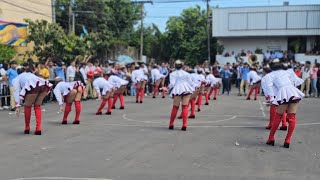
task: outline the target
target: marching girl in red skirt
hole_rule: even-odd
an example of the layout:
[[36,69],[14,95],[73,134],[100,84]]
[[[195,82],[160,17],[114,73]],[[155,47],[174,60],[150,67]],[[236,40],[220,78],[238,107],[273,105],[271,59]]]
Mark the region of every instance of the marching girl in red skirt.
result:
[[121,78],[117,76],[116,76],[111,72],[108,73],[108,78],[107,80],[113,85],[114,89],[115,89],[113,102],[112,109],[115,109],[115,105],[117,101],[118,97],[120,100],[120,109],[124,109],[125,107],[124,95],[123,94],[126,89],[129,82],[128,81]]
[[212,73],[218,81],[211,89],[209,93],[209,101],[212,94],[213,93],[214,93],[214,97],[213,100],[217,100],[217,96],[219,92],[219,90],[222,80],[220,77],[219,71],[218,71],[217,67],[217,63],[215,63],[212,68]]
[[35,115],[36,119],[36,126],[35,135],[41,135],[42,131],[42,112],[41,105],[43,100],[47,95],[50,91],[53,85],[48,81],[41,78],[31,73],[30,68],[23,73],[17,76],[13,81],[14,93],[14,97],[16,104],[16,115],[19,116],[20,110],[20,99],[24,99],[24,107],[25,123],[25,127],[24,134],[30,134],[30,125],[32,105],[34,106]]
[[257,73],[256,69],[257,69],[255,65],[254,65],[250,68],[250,72],[247,75],[247,81],[248,83],[251,87],[246,99],[249,100],[250,100],[250,97],[253,92],[255,92],[254,96],[254,100],[257,100],[258,94],[260,89],[261,79],[261,78]]
[[204,91],[205,95],[205,101],[206,99],[205,105],[209,105],[209,93],[218,82],[218,79],[215,78],[214,75],[209,72],[211,71],[207,71],[205,72],[207,76],[206,77],[206,83]]
[[198,69],[197,71],[198,77],[199,75],[199,80],[201,83],[201,84],[198,96],[197,103],[196,103],[198,106],[198,112],[202,111],[201,110],[202,100],[204,93],[204,89],[206,84],[206,80],[204,75],[201,73],[203,73],[202,70]]
[[144,65],[141,69],[140,66],[135,66],[135,70],[132,72],[132,76],[131,79],[133,84],[135,85],[136,89],[136,103],[139,103],[139,95],[140,97],[140,103],[143,103],[144,97],[144,90],[146,83],[148,79],[148,78],[145,73],[145,70]]
[[[194,70],[189,70],[188,72],[190,73],[192,84],[193,82],[193,87],[195,87],[195,89],[190,98],[190,101],[188,106],[190,105],[191,107],[190,112],[191,110],[190,116],[189,114],[188,118],[193,119],[195,118],[195,114],[196,100],[199,94],[201,85],[202,84],[200,78],[200,77],[196,72],[195,74]],[[182,117],[183,113],[181,111],[180,117],[179,115],[178,119],[182,119]]]
[[270,63],[270,67],[273,71],[265,76],[262,80],[262,85],[264,92],[269,99],[268,103],[275,105],[277,105],[276,115],[273,123],[271,129],[268,140],[267,140],[266,144],[274,146],[275,142],[275,136],[274,138],[275,133],[279,126],[283,114],[287,109],[288,115],[287,113],[287,118],[289,122],[288,132],[284,142],[284,147],[289,148],[291,142],[291,138],[295,128],[296,124],[296,115],[299,103],[303,99],[304,95],[300,90],[295,87],[296,86],[303,82],[291,73],[287,71],[282,69],[283,66],[279,59],[275,59]]
[[157,94],[160,84],[162,88],[162,98],[165,98],[165,86],[164,88],[165,75],[162,75],[159,70],[159,66],[158,65],[154,65],[153,69],[151,71],[152,82],[154,85],[153,99],[154,97],[155,99]]
[[171,112],[169,127],[169,129],[173,130],[174,128],[174,122],[181,102],[182,106],[182,114],[183,124],[181,129],[182,131],[186,131],[187,130],[188,110],[188,106],[190,99],[191,95],[194,91],[195,89],[192,82],[190,74],[182,70],[183,65],[181,61],[177,60],[175,63],[175,68],[176,70],[170,74],[170,83],[169,87],[170,91],[170,95],[173,99],[173,106]]
[[96,115],[102,115],[102,110],[108,102],[108,108],[106,113],[107,115],[111,115],[111,111],[113,103],[113,101],[112,97],[114,93],[114,86],[103,77],[102,78],[99,74],[95,74],[94,77],[93,86],[97,93],[98,97],[98,99],[101,99],[102,96],[102,101],[100,106],[96,113]]
[[[80,115],[82,110],[81,99],[85,88],[83,84],[79,81],[69,82],[63,82],[61,78],[60,77],[56,77],[56,84],[57,84],[54,90],[54,93],[59,104],[61,113],[62,112],[64,112],[63,120],[62,120],[61,124],[67,124],[68,118],[68,116],[71,111],[73,102],[74,102],[76,111],[75,121],[74,119],[73,124],[80,124]],[[66,104],[64,109],[63,106],[64,102]]]
[[[268,105],[270,106],[269,117],[269,124],[264,128],[268,129],[271,129],[273,123],[276,116],[277,106],[272,104]],[[287,130],[287,121],[286,117],[287,117],[286,113],[283,113],[282,119],[281,120],[282,124],[280,128],[280,130],[285,131]],[[263,70],[264,76],[273,71],[269,68],[266,68]],[[265,93],[266,99],[268,102],[270,99],[270,98],[266,96],[266,95]]]

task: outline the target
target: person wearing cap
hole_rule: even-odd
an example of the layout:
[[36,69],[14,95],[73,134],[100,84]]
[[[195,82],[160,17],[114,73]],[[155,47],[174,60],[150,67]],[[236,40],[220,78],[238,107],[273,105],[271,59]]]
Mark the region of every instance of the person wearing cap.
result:
[[[80,116],[82,109],[81,101],[85,87],[84,86],[80,81],[66,82],[62,81],[62,77],[56,77],[56,86],[53,90],[57,100],[60,107],[60,111],[65,113],[64,114],[63,119],[61,123],[62,124],[67,124],[68,118],[68,116],[71,111],[73,102],[75,103],[76,114],[75,119],[72,124],[80,124]],[[63,106],[64,102],[66,104],[64,109]]]
[[94,76],[93,86],[98,96],[98,99],[101,99],[102,97],[102,101],[96,113],[96,115],[102,115],[102,111],[105,106],[107,103],[108,101],[108,108],[106,113],[107,115],[111,115],[111,111],[113,103],[113,99],[112,98],[114,91],[114,85],[108,81],[103,77],[101,77],[97,72]]
[[108,82],[109,82],[114,86],[115,90],[113,98],[114,98],[113,100],[112,109],[115,109],[115,106],[118,99],[119,97],[120,103],[120,109],[124,109],[125,107],[124,95],[123,94],[126,89],[127,85],[129,82],[126,80],[122,79],[117,76],[115,76],[112,72],[108,72],[108,76],[107,78]]
[[257,99],[259,92],[261,80],[261,78],[258,74],[257,72],[257,68],[256,65],[253,65],[250,69],[250,71],[247,76],[247,82],[251,87],[246,99],[249,100],[250,100],[250,97],[253,92],[254,91],[255,91],[254,100],[258,100]]
[[9,63],[10,67],[11,68],[7,70],[6,74],[9,86],[10,94],[10,101],[11,111],[15,111],[15,106],[16,106],[15,102],[14,93],[15,92],[14,87],[12,81],[13,83],[13,81],[18,75],[17,69],[16,69],[18,64],[17,63],[17,62],[13,60]]
[[181,130],[186,132],[187,128],[188,114],[188,105],[192,94],[195,90],[194,84],[191,79],[191,75],[183,70],[182,69],[183,66],[182,61],[178,60],[176,61],[175,62],[175,68],[176,70],[170,74],[170,82],[169,86],[170,92],[170,96],[173,97],[173,106],[171,112],[169,127],[170,131],[174,129],[174,121],[178,112],[180,104],[181,102],[182,108],[182,114],[183,124]]
[[49,81],[39,77],[33,74],[30,69],[28,69],[19,75],[12,81],[12,85],[14,89],[14,98],[16,109],[16,115],[19,116],[20,110],[20,99],[24,100],[25,129],[24,133],[29,135],[30,131],[30,126],[31,114],[32,106],[34,106],[35,115],[36,119],[36,126],[35,135],[41,135],[42,131],[42,111],[41,106],[42,102],[46,96],[50,91],[53,85]]
[[164,83],[165,75],[161,74],[159,70],[159,66],[155,64],[152,69],[151,72],[152,83],[154,86],[153,98],[156,98],[156,95],[159,89],[160,84],[162,87],[162,98],[165,98],[165,92]]
[[287,119],[289,124],[288,131],[287,135],[285,139],[284,146],[285,148],[289,148],[291,140],[292,135],[294,131],[296,124],[296,115],[298,107],[298,103],[303,99],[304,95],[300,90],[295,87],[300,85],[302,81],[291,73],[283,69],[283,65],[279,59],[275,59],[270,62],[270,67],[273,71],[262,78],[261,82],[264,93],[268,100],[267,103],[271,105],[277,105],[276,113],[270,132],[269,137],[266,144],[274,146],[275,142],[275,138],[274,136],[280,124],[283,115],[286,110],[288,112]]

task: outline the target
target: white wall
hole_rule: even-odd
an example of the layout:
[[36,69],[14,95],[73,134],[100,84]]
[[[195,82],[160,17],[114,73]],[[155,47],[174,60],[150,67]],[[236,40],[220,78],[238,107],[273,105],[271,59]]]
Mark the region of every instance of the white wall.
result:
[[[232,63],[236,63],[236,60],[234,56],[226,57],[225,57],[221,55],[216,55],[216,59],[220,64],[221,65],[225,65],[227,62]],[[257,62],[261,63],[263,60],[263,56],[264,55],[260,54],[255,55],[257,56]],[[243,60],[243,62],[248,62],[248,57],[241,57]]]
[[218,8],[214,8],[212,20],[213,24],[213,37],[232,37],[255,36],[281,36],[312,35],[320,35],[320,5],[303,5],[293,6],[272,6],[250,7]]
[[262,49],[265,53],[266,50],[287,50],[288,45],[287,42],[287,37],[248,37],[244,38],[219,38],[219,43],[223,45],[225,49],[222,55],[223,55],[227,52],[231,53],[233,50],[236,54],[240,52],[242,51],[240,50],[245,50],[245,51],[249,50],[253,52],[258,48]]
[[301,62],[310,61],[313,65],[315,61],[317,58],[317,63],[320,63],[320,56],[311,56],[303,54],[295,54],[295,60],[299,62]]

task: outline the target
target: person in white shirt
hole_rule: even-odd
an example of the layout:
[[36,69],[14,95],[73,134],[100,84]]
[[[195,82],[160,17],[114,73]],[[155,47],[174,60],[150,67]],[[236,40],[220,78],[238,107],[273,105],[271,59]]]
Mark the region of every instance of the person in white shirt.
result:
[[102,96],[102,101],[100,106],[96,113],[96,115],[102,115],[102,110],[108,101],[108,109],[106,113],[107,115],[111,115],[111,111],[113,103],[112,97],[114,92],[114,88],[113,84],[112,84],[103,77],[96,73],[94,76],[93,86],[98,96],[98,99],[101,99]]
[[180,104],[182,104],[182,114],[183,124],[181,129],[182,131],[186,131],[187,130],[188,110],[188,106],[190,99],[191,95],[195,90],[194,84],[193,83],[191,79],[191,75],[183,70],[182,69],[183,65],[181,61],[177,60],[175,63],[175,68],[176,70],[170,74],[170,82],[169,86],[170,92],[170,96],[173,97],[173,106],[171,112],[169,127],[170,131],[174,129],[174,121],[176,117]]
[[310,91],[311,77],[313,72],[311,68],[311,63],[310,61],[306,61],[305,65],[306,66],[302,68],[302,80],[304,81],[302,85],[301,83],[301,89],[300,89],[303,93],[305,89],[305,92],[306,96],[305,96],[306,98],[310,96]]
[[[72,124],[80,124],[80,116],[82,109],[81,101],[84,89],[84,85],[79,81],[67,82],[63,82],[61,77],[56,77],[55,82],[56,80],[56,86],[54,90],[54,93],[56,97],[58,103],[60,107],[60,111],[65,113],[64,114],[63,119],[61,123],[62,124],[67,124],[68,118],[68,116],[71,111],[71,108],[74,101],[75,105],[76,113],[75,119]],[[64,102],[66,104],[64,109],[63,106]]]
[[76,62],[74,61],[72,62],[71,62],[70,66],[68,66],[66,75],[67,79],[67,82],[73,82],[75,77],[76,72],[76,68],[75,65],[76,67]]
[[258,74],[257,72],[257,68],[256,65],[253,65],[250,69],[249,73],[247,75],[247,81],[248,83],[251,87],[246,99],[249,100],[250,100],[250,97],[253,92],[254,91],[255,91],[254,100],[257,100],[258,95],[260,87],[261,82],[261,78]]
[[20,110],[20,100],[23,99],[24,101],[25,128],[24,133],[26,134],[30,134],[30,126],[31,114],[32,106],[34,106],[35,115],[36,119],[36,126],[35,135],[41,135],[42,131],[42,111],[41,106],[42,102],[47,95],[50,91],[53,85],[48,81],[37,76],[33,74],[31,69],[27,69],[27,70],[19,75],[13,80],[12,84],[14,88],[14,99],[16,106],[16,115],[19,116]]
[[269,51],[268,49],[265,54],[264,52],[264,59],[266,60],[270,60],[271,56],[270,52]]
[[156,98],[156,95],[158,91],[160,84],[162,87],[162,98],[165,98],[165,90],[164,83],[165,75],[161,74],[159,68],[159,66],[155,64],[152,69],[151,72],[152,83],[154,86],[153,98]]

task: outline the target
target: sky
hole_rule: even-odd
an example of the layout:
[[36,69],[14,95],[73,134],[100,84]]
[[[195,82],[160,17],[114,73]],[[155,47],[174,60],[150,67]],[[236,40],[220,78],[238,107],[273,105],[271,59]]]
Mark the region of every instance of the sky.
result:
[[[202,8],[206,8],[206,2],[202,0],[153,0],[153,4],[145,4],[146,15],[145,20],[145,26],[149,26],[153,23],[157,25],[162,32],[164,32],[166,27],[166,22],[170,16],[179,16],[183,9],[196,6],[196,5],[200,5]],[[282,5],[284,1],[289,1],[290,6],[291,5],[317,4],[320,4],[320,0],[211,0],[210,5],[213,7],[217,6],[222,7],[230,7],[253,6],[267,6]],[[140,1],[138,0],[131,0],[134,1]]]

